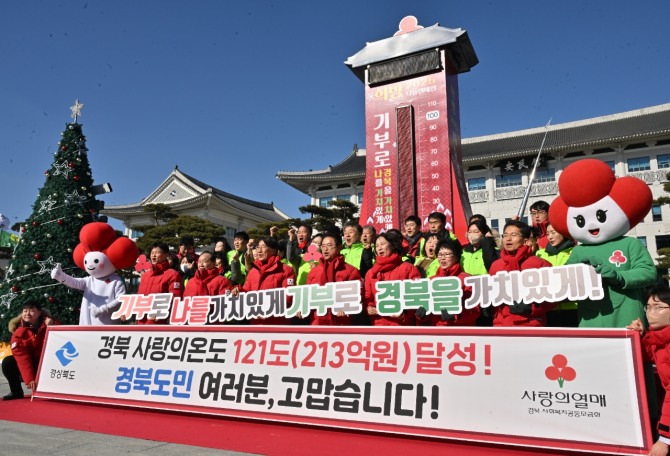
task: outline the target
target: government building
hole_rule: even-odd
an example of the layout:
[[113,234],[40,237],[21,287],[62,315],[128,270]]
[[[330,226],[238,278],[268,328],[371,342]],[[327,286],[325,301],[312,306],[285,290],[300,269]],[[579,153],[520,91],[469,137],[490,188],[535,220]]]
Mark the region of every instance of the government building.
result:
[[[483,214],[492,228],[501,230],[507,220],[518,213],[527,186],[530,172],[546,133],[546,138],[529,198],[527,207],[539,199],[551,203],[558,193],[557,182],[562,170],[573,162],[587,157],[601,160],[611,167],[617,177],[629,175],[641,179],[650,186],[654,198],[670,195],[663,190],[663,184],[668,182],[666,175],[670,170],[670,103],[627,112],[544,127],[462,139],[462,154],[469,199],[473,213]],[[345,199],[361,205],[365,178],[366,151],[355,146],[353,151],[339,163],[320,170],[298,171],[279,171],[276,177],[310,197],[310,204],[324,206],[332,199]],[[670,212],[668,207],[655,205],[642,223],[633,228],[628,234],[641,240],[655,259],[657,249],[670,246]],[[528,208],[523,221],[528,221]]]

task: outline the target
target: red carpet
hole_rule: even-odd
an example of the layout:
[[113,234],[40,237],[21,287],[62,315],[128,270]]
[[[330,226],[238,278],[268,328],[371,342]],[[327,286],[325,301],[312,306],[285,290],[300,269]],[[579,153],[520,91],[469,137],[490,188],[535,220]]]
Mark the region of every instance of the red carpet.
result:
[[383,434],[366,433],[234,419],[85,404],[40,399],[0,402],[0,419],[4,420],[159,441],[267,455],[294,455],[298,454],[323,455],[360,454],[398,456],[417,454],[424,456],[451,454],[459,455],[502,455],[561,454],[544,450],[517,448],[489,447],[479,444],[470,445],[441,440],[413,438]]

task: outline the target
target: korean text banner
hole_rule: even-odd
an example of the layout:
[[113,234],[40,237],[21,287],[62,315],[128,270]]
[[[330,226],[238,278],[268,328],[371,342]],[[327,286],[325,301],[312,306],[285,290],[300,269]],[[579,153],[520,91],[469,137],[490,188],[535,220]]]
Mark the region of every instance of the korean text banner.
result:
[[413,435],[558,449],[641,454],[651,445],[637,333],[625,330],[453,328],[397,328],[251,327],[247,326],[155,327],[120,326],[116,327],[50,327],[38,379],[37,397],[156,408]]

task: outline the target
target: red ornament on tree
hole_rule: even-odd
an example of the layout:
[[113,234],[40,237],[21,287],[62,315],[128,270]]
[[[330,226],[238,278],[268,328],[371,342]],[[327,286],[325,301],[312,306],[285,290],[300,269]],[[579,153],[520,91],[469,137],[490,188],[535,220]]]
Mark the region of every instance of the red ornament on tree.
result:
[[32,224],[33,227],[35,227],[39,226],[39,222],[35,221],[33,221]]
[[49,296],[48,301],[51,303],[55,302],[55,298],[53,296]]
[[58,219],[57,222],[57,224],[62,225],[63,225],[64,221],[62,219]]
[[46,177],[49,177],[49,170],[46,170],[44,173]]
[[43,257],[42,256],[40,253],[36,253],[35,255],[34,253],[34,259],[39,260]]
[[79,176],[75,175],[73,175],[73,180],[75,181],[79,181]]
[[69,162],[68,165],[69,168],[74,168],[75,166],[76,165],[72,162]]
[[14,293],[16,293],[20,290],[18,286],[15,285],[11,287],[11,291]]
[[63,151],[67,151],[68,147],[66,146],[62,146],[61,150]]
[[21,232],[24,233],[26,232],[26,228],[25,226],[21,226]]

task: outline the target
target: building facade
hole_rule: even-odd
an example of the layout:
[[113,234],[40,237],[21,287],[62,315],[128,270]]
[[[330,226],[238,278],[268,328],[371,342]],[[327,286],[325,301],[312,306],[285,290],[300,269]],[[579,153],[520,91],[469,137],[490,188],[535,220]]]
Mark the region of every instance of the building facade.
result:
[[[563,169],[575,161],[585,158],[596,158],[608,164],[618,177],[629,175],[637,177],[649,185],[654,198],[667,195],[662,186],[668,181],[666,175],[670,170],[670,103],[632,111],[545,127],[463,139],[462,144],[463,167],[472,211],[484,215],[492,228],[501,230],[506,221],[518,213],[527,186],[532,166],[546,133],[546,138],[528,202],[528,206],[541,199],[550,203],[558,194],[558,179]],[[312,204],[324,206],[332,199],[346,199],[360,205],[365,177],[365,150],[356,147],[342,162],[324,169],[313,171],[279,171],[276,177],[310,197]],[[627,235],[640,238],[655,259],[657,249],[670,246],[670,208],[666,206],[654,206],[642,223],[632,229]],[[524,218],[527,222],[528,208]]]
[[170,206],[171,210],[178,215],[191,215],[199,217],[226,228],[226,238],[232,243],[234,233],[238,231],[245,231],[263,222],[277,222],[287,219],[287,215],[275,207],[273,203],[264,203],[251,200],[234,195],[212,186],[184,173],[176,167],[168,177],[150,194],[139,202],[125,205],[107,206],[101,213],[109,217],[122,221],[125,227],[124,234],[132,239],[136,239],[142,234],[132,230],[132,226],[149,225],[155,223],[151,213],[145,211],[145,206],[151,204],[164,204]]

